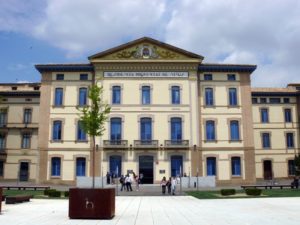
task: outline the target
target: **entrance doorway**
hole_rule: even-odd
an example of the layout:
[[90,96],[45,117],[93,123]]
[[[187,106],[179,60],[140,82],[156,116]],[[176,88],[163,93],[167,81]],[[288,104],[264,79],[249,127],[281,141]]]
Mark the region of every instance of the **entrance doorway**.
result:
[[152,156],[139,156],[139,173],[140,177],[142,174],[142,178],[141,182],[144,184],[152,184],[153,182],[153,174],[154,157]]
[[110,174],[113,175],[115,176],[113,177],[119,177],[123,174],[121,174],[122,168],[121,169],[122,161],[121,156],[115,155],[111,156],[110,157]]
[[19,180],[22,181],[28,181],[29,177],[29,163],[27,162],[22,162],[20,163],[20,167]]
[[266,160],[263,162],[264,178],[266,180],[271,180],[273,178],[272,165],[272,161],[270,160]]
[[183,157],[179,155],[173,155],[175,156],[171,156],[171,176],[173,177],[178,176],[182,176],[183,174]]

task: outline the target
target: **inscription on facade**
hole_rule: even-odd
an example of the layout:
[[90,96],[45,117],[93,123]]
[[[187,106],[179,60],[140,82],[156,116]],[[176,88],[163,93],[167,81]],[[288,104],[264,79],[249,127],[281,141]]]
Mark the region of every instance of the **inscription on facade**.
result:
[[104,72],[104,77],[172,77],[187,78],[189,74],[187,73],[189,72],[115,72],[111,71],[113,72]]

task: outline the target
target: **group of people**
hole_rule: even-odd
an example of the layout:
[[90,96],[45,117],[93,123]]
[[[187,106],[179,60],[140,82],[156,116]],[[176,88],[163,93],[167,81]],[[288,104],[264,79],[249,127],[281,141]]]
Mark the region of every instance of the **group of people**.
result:
[[133,191],[132,188],[132,183],[135,182],[136,186],[136,191],[139,191],[139,187],[141,183],[142,176],[136,175],[133,171],[133,176],[131,177],[128,173],[126,176],[122,175],[121,176],[119,180],[120,184],[121,184],[121,188],[120,191],[126,190],[125,189],[125,187],[127,191]]
[[166,195],[164,194],[166,194],[166,190],[167,190],[169,195],[175,195],[176,190],[176,186],[180,181],[180,180],[178,181],[179,178],[173,177],[169,177],[168,181],[167,179],[166,181],[166,177],[163,177],[162,182],[161,180],[162,194]]

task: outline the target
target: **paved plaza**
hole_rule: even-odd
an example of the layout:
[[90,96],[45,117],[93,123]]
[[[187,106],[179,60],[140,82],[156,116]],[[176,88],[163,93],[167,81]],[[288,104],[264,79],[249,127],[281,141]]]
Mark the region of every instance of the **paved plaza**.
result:
[[0,225],[59,225],[78,224],[83,225],[106,224],[130,225],[134,224],[149,225],[154,224],[169,225],[202,224],[206,225],[213,224],[219,225],[226,224],[249,225],[252,224],[293,225],[300,225],[300,219],[299,213],[300,203],[300,198],[285,198],[235,199],[213,200],[200,200],[189,196],[163,197],[141,197],[121,196],[116,198],[116,216],[111,220],[70,220],[68,217],[68,200],[51,200],[33,199],[32,202],[13,205],[3,205],[2,213],[0,216]]

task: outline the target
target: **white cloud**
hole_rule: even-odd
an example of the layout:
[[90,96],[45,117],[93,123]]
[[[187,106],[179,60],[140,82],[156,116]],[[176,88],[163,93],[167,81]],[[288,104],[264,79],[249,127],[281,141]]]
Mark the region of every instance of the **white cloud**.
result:
[[52,0],[47,5],[45,18],[35,27],[34,34],[36,37],[49,42],[58,47],[67,51],[70,56],[75,56],[82,53],[98,51],[124,42],[124,39],[133,39],[141,37],[145,35],[155,35],[160,29],[160,25],[161,17],[164,16],[166,0],[148,0],[144,1],[136,0],[117,0],[113,1],[109,0],[74,0],[70,1]]
[[252,81],[254,86],[284,86],[290,82],[300,82],[298,72],[300,68],[299,60],[300,56],[300,0],[254,0],[248,1],[234,0],[108,0],[29,0],[25,2],[21,0],[12,0],[8,1],[0,0],[0,31],[15,31],[22,32],[44,41],[64,51],[67,56],[72,58],[86,56],[143,36],[149,36],[205,56],[205,62],[236,63],[257,64],[259,68],[254,72]]

